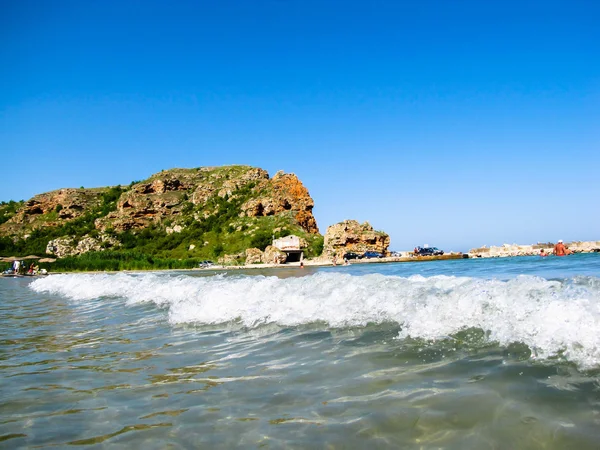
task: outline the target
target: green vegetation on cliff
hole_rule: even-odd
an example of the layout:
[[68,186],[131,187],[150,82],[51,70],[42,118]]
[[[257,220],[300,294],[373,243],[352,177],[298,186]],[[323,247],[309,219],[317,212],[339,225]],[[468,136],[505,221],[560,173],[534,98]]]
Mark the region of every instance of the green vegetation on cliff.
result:
[[[308,244],[304,254],[309,257],[319,256],[323,247],[323,237],[298,221],[298,212],[311,217],[312,200],[295,176],[276,179],[276,186],[264,171],[246,166],[229,166],[216,168],[174,169],[155,174],[148,179],[130,185],[96,189],[93,203],[89,202],[73,216],[64,219],[65,211],[70,212],[82,204],[73,192],[73,202],[61,191],[40,195],[26,203],[14,202],[0,205],[0,217],[7,216],[5,222],[22,208],[21,222],[11,221],[8,227],[0,228],[0,255],[45,255],[48,242],[58,239],[69,239],[75,247],[78,242],[92,238],[99,245],[78,256],[64,256],[51,266],[52,270],[101,270],[185,268],[197,267],[200,260],[215,260],[228,254],[230,260],[242,262],[245,258],[245,250],[254,247],[264,250],[274,239],[292,234],[302,237]],[[300,198],[288,192],[300,192]]]
[[44,266],[53,271],[105,271],[138,270],[181,269],[190,269],[199,266],[201,259],[197,258],[188,258],[184,259],[170,258],[160,258],[137,251],[104,251],[100,252],[90,252],[77,256],[72,256],[59,259],[55,262]]
[[[77,240],[86,235],[91,235],[92,237],[98,233],[95,227],[95,220],[106,215],[111,211],[116,210],[116,202],[125,189],[118,186],[107,189],[102,196],[102,202],[97,206],[92,208],[81,216],[70,221],[67,221],[57,226],[38,227],[33,229],[30,234],[22,237],[16,236],[0,236],[0,254],[5,255],[27,255],[31,254],[42,255],[46,254],[46,247],[49,241],[64,236],[71,236]],[[45,221],[51,221],[56,220],[56,216],[61,209],[59,204],[55,210],[45,215]],[[22,207],[23,202],[20,202]]]
[[0,202],[0,224],[6,223],[9,219],[15,215],[19,208],[23,206],[24,202],[23,200],[19,201],[12,201],[7,202]]

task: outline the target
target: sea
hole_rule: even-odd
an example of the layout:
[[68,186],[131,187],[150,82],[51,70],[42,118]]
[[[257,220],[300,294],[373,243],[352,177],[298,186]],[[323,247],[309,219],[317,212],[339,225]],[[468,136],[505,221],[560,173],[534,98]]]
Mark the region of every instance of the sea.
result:
[[600,254],[579,254],[566,257],[524,257],[351,265],[345,266],[213,271],[72,274],[0,279],[0,448],[255,449],[600,449]]

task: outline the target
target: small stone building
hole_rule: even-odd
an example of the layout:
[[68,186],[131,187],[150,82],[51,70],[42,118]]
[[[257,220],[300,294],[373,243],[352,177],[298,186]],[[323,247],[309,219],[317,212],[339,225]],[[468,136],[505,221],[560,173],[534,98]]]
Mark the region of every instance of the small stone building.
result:
[[293,235],[289,235],[278,239],[274,239],[272,245],[282,251],[286,253],[287,257],[286,262],[299,262],[303,261],[303,251],[301,247],[300,237]]

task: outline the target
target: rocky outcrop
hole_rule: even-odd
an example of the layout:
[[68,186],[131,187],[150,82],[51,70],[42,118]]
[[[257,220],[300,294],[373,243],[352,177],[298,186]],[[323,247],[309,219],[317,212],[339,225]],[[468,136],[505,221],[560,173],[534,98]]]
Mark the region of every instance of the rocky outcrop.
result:
[[282,264],[286,262],[287,258],[287,254],[284,252],[273,246],[269,245],[265,249],[262,259],[264,263],[271,264]]
[[122,194],[117,202],[116,210],[103,217],[96,220],[96,228],[100,230],[112,229],[119,232],[144,228],[162,221],[181,215],[183,211],[184,203],[188,198],[189,191],[194,189],[201,178],[201,173],[195,169],[175,169],[168,171],[163,171],[154,175],[147,180],[133,184],[130,190]]
[[354,220],[347,220],[328,227],[324,240],[324,244],[323,255],[329,257],[342,254],[349,251],[358,253],[362,253],[366,251],[375,251],[387,255],[390,242],[390,238],[388,234],[380,231],[375,231],[371,225],[367,222],[360,224]]
[[235,198],[237,191],[248,185],[249,183],[259,181],[265,181],[269,180],[269,175],[265,170],[258,168],[249,168],[234,178],[228,178],[224,180],[219,190],[217,195],[222,198],[226,196]]
[[120,243],[113,237],[105,234],[101,234],[97,238],[86,236],[78,241],[70,237],[64,237],[55,239],[48,242],[46,249],[46,254],[52,254],[60,258],[68,256],[73,256],[82,254],[91,251],[102,251],[107,248],[120,246]]
[[227,254],[222,257],[218,258],[218,263],[222,265],[238,265],[243,263],[244,253],[240,253],[238,254]]
[[158,223],[167,218],[181,215],[182,211],[182,203],[186,195],[184,191],[168,191],[157,193],[142,193],[138,191],[129,191],[121,196],[117,204],[117,211],[110,212],[107,216],[96,220],[96,229],[105,230],[111,228],[116,231],[120,232],[128,230],[145,228],[155,223]]
[[576,253],[581,253],[600,252],[600,241],[573,241],[566,244],[567,248],[572,251]]
[[[44,232],[50,241],[51,236],[69,235],[50,243],[50,248],[57,248],[53,254],[68,255],[109,245],[106,241],[88,241],[81,235],[96,239],[97,235],[111,235],[124,242],[139,242],[164,233],[174,237],[169,241],[177,245],[174,233],[180,233],[187,248],[206,247],[206,240],[227,238],[229,253],[242,251],[246,238],[259,230],[268,235],[284,232],[298,233],[305,243],[319,238],[319,229],[312,213],[314,202],[308,191],[295,174],[286,174],[280,171],[272,179],[264,169],[247,166],[230,166],[164,170],[143,181],[133,182],[129,185],[94,189],[63,189],[35,196],[10,214],[5,223],[0,224],[0,237],[11,236],[15,243],[20,239],[27,239],[35,229],[43,227],[61,227],[70,221],[82,218],[70,227],[65,227],[57,232]],[[195,251],[205,257],[206,251]],[[239,240],[233,235],[240,233]]]
[[0,235],[23,235],[36,228],[57,226],[61,224],[80,217],[95,207],[101,204],[103,194],[110,188],[84,189],[65,188],[37,195],[29,200],[5,223],[0,226]]
[[183,227],[180,225],[176,225],[172,227],[166,227],[165,231],[166,231],[167,234],[180,233],[183,231]]
[[245,253],[246,257],[246,264],[255,264],[262,263],[263,259],[263,253],[260,249],[256,248],[248,248],[250,249],[246,249]]
[[310,233],[318,233],[318,228],[312,212],[314,203],[307,190],[295,175],[278,172],[272,180],[264,169],[245,166],[227,166],[218,168],[176,169],[161,172],[152,176],[149,180],[135,184],[130,191],[122,195],[117,204],[117,209],[106,216],[97,220],[96,228],[101,230],[112,229],[118,232],[145,228],[154,224],[181,219],[193,210],[196,219],[204,219],[219,212],[218,202],[213,200],[217,197],[232,202],[244,195],[249,198],[240,207],[240,216],[257,217],[289,213],[301,227]]
[[[540,243],[531,245],[505,244],[501,246],[485,246],[469,250],[469,257],[474,258],[508,257],[513,256],[528,256],[539,255],[542,249],[547,253],[552,253],[554,247],[554,243]],[[579,241],[565,243],[565,245],[572,253],[579,253],[600,252],[600,241],[589,241],[583,242]]]
[[74,239],[69,237],[62,237],[64,238],[59,238],[49,241],[46,248],[46,253],[54,255],[60,258],[62,257],[69,256],[75,253],[76,243]]
[[241,216],[253,217],[275,215],[286,212],[290,212],[301,227],[308,232],[316,234],[319,232],[312,210],[314,206],[314,201],[310,196],[308,191],[300,181],[295,174],[286,174],[280,171],[270,180],[265,180],[257,188],[265,194],[257,198],[252,199],[242,205],[242,211]]

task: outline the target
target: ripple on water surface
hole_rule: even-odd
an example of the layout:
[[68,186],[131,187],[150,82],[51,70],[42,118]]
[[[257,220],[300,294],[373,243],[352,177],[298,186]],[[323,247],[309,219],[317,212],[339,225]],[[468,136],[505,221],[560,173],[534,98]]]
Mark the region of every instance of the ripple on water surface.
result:
[[418,448],[596,448],[600,399],[598,379],[598,281],[592,277],[552,280],[531,276],[500,280],[439,275],[434,277],[344,273],[324,271],[305,277],[292,278],[232,276],[198,277],[183,275],[69,275],[7,286],[6,280],[0,280],[2,326],[0,333],[3,406],[0,412],[0,444],[8,448],[77,445],[117,445],[156,448],[168,446],[226,448],[255,447]]

